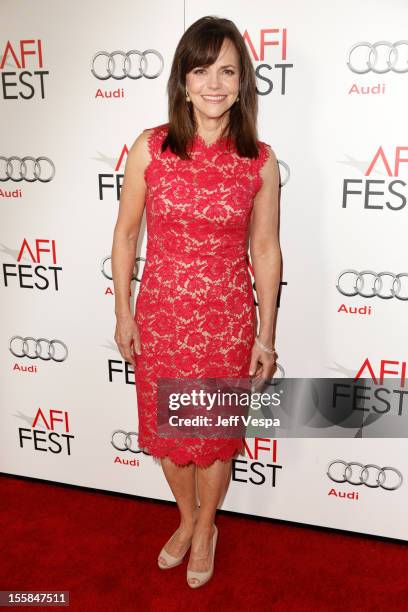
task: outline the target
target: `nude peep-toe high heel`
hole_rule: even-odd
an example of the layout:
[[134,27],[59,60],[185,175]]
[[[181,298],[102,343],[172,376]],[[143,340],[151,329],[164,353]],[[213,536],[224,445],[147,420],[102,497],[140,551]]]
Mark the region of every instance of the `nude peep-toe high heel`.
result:
[[[200,572],[187,569],[187,581],[188,585],[192,588],[196,588],[201,586],[208,582],[213,575],[214,567],[214,562],[215,550],[217,541],[218,533],[218,528],[214,523],[214,531],[212,539],[212,553],[211,566],[209,570],[204,572]],[[196,578],[197,582],[193,583],[189,581]]]
[[[191,541],[183,554],[178,557],[171,555],[165,550],[165,547],[170,541],[174,536],[176,532],[173,533],[173,534],[161,550],[158,556],[158,564],[159,568],[163,569],[167,569],[175,567],[181,564],[185,556],[191,545]],[[199,509],[197,507],[195,514],[195,519],[196,521]],[[162,563],[160,560],[161,557],[165,563]]]
[[[187,547],[185,551],[181,556],[177,557],[169,554],[165,549],[165,547],[170,541],[174,536],[176,532],[174,533],[162,549],[159,554],[158,559],[158,565],[160,569],[167,569],[175,567],[181,564],[191,544]],[[160,561],[163,559],[164,563]]]

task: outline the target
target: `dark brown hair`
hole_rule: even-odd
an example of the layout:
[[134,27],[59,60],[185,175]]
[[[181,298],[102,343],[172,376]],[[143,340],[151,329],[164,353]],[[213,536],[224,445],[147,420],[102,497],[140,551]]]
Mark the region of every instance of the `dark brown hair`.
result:
[[168,133],[162,144],[162,152],[168,147],[182,159],[190,159],[187,150],[196,131],[194,115],[192,103],[186,101],[186,74],[198,66],[209,66],[215,62],[219,54],[224,39],[229,39],[234,45],[239,56],[240,68],[239,99],[229,108],[229,123],[221,136],[234,143],[238,153],[241,157],[257,158],[259,154],[257,144],[257,122],[258,104],[255,74],[251,59],[242,36],[234,23],[230,20],[213,16],[205,16],[193,23],[184,33],[177,45],[167,86],[169,126]]

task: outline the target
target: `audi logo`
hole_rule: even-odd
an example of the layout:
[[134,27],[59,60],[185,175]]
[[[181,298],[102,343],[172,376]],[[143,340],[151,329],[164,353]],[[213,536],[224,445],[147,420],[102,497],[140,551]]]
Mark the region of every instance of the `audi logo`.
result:
[[[108,256],[103,259],[101,266],[101,271],[104,277],[108,279],[108,280],[112,280],[112,276],[111,265],[107,266],[107,263],[111,264],[111,256]],[[137,257],[135,263],[132,275],[131,280],[136,280],[140,282],[142,280],[138,276],[140,269],[139,265],[141,261],[145,262],[145,257]],[[108,267],[108,270],[105,268]]]
[[[386,490],[396,490],[402,485],[403,477],[400,471],[392,467],[381,467],[374,464],[370,464],[364,465],[357,462],[348,462],[338,459],[331,462],[328,467],[327,476],[333,481],[339,483],[343,483],[347,482],[353,485],[366,485],[367,487],[374,488],[380,487]],[[335,469],[332,467],[336,465],[344,466],[344,470],[340,468]],[[332,472],[341,472],[335,477]],[[384,484],[386,480],[390,481],[389,485]],[[354,470],[353,471],[353,465],[360,469]],[[355,472],[353,479],[353,472]]]
[[137,437],[138,433],[134,431],[128,432],[121,430],[116,430],[112,435],[111,443],[114,448],[119,451],[129,451],[136,454],[142,453],[149,456],[149,453],[138,448],[137,443]]
[[[358,295],[367,298],[378,297],[382,299],[390,299],[394,297],[401,300],[408,300],[408,282],[404,292],[402,292],[402,285],[401,278],[408,277],[408,273],[402,273],[396,274],[386,271],[378,273],[370,270],[365,270],[361,272],[351,269],[347,269],[340,273],[337,280],[336,287],[341,294],[350,297]],[[390,277],[392,281],[387,293],[381,293],[383,288],[383,277]],[[346,282],[345,275],[352,275],[352,284],[348,283],[349,290],[345,289]],[[366,282],[364,277],[372,277],[370,284],[367,278]],[[339,284],[343,278],[342,286]],[[367,291],[363,292],[366,287]]]
[[279,169],[280,177],[280,182],[279,184],[280,188],[281,188],[287,184],[289,180],[290,176],[290,170],[289,165],[285,162],[281,160],[278,160],[278,164],[283,167],[285,171],[284,174],[285,175],[283,179],[281,178],[281,174]]
[[[17,182],[24,180],[29,182],[33,182],[37,180],[41,182],[49,182],[55,177],[55,167],[53,163],[49,158],[44,156],[36,158],[29,156],[21,158],[17,156],[12,156],[8,158],[0,155],[0,159],[5,163],[5,168],[3,172],[0,172],[0,181],[4,181],[11,180]],[[28,169],[28,164],[25,162],[32,162],[30,172]],[[48,172],[48,175],[44,176],[44,172]]]
[[[9,350],[14,356],[19,358],[26,357],[33,359],[39,358],[46,361],[51,360],[58,362],[65,361],[69,353],[66,344],[59,340],[55,339],[50,341],[45,338],[40,338],[36,339],[32,337],[23,337],[16,335],[10,339]],[[64,349],[64,353],[62,357],[56,357],[56,345],[60,346]],[[29,341],[33,343],[30,351]],[[45,352],[43,353],[43,347]]]
[[[142,52],[135,50],[125,52],[118,50],[109,53],[105,51],[99,51],[93,56],[91,64],[91,72],[97,79],[104,80],[111,78],[118,80],[124,79],[126,77],[136,80],[144,76],[149,79],[157,78],[163,70],[164,66],[164,61],[162,56],[157,50],[149,49]],[[159,69],[151,74],[148,73],[148,66],[147,55],[151,54],[157,57],[160,63]],[[101,56],[107,59],[103,74],[97,74],[95,67],[95,60]],[[122,65],[120,74],[115,74],[116,63],[115,56],[120,56]],[[137,57],[132,60],[132,56]],[[133,69],[133,64],[136,67]]]
[[[400,61],[400,67],[396,67],[400,57],[399,52],[399,47],[404,46],[408,46],[408,40],[400,40],[394,43],[386,41],[379,41],[373,44],[364,41],[354,44],[350,49],[348,53],[348,58],[347,65],[352,72],[359,74],[364,74],[370,71],[379,74],[383,74],[390,71],[398,73],[404,73],[408,72],[408,61],[404,62]],[[360,68],[352,64],[352,55],[359,48],[363,48],[367,50],[364,55],[365,63],[364,67]],[[387,64],[385,68],[378,68],[379,60],[379,55],[378,48],[380,47],[387,48],[382,52],[381,64]]]

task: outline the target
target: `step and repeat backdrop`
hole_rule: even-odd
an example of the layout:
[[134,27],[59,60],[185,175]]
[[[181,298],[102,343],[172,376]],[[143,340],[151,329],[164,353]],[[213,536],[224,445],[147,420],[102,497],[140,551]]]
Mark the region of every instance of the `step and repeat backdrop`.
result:
[[[366,425],[379,418],[406,421],[406,392],[408,269],[406,256],[408,140],[405,111],[408,89],[408,6],[405,2],[296,0],[212,1],[119,0],[107,11],[95,0],[68,5],[61,1],[3,0],[0,39],[1,116],[0,185],[1,237],[1,353],[0,472],[171,501],[172,497],[158,461],[137,447],[138,420],[133,367],[123,361],[115,343],[114,293],[111,272],[111,247],[128,149],[142,130],[167,121],[167,81],[175,48],[185,28],[205,14],[233,19],[245,39],[256,71],[259,102],[259,137],[273,147],[279,162],[283,275],[277,303],[278,377],[370,379]],[[222,506],[224,510],[407,540],[408,462],[405,437],[341,437],[316,439],[247,438],[245,453],[234,460],[231,485]],[[146,226],[143,220],[131,289],[133,306],[145,263]],[[396,378],[399,387],[390,395],[384,388],[384,378]]]

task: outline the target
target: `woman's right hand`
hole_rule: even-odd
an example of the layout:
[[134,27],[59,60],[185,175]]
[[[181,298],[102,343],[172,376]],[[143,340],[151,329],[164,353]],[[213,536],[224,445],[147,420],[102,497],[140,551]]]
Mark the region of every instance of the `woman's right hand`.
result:
[[130,313],[128,316],[122,317],[117,317],[116,327],[114,337],[120,353],[123,358],[130,363],[135,363],[135,353],[139,355],[141,354],[141,345],[138,325]]

